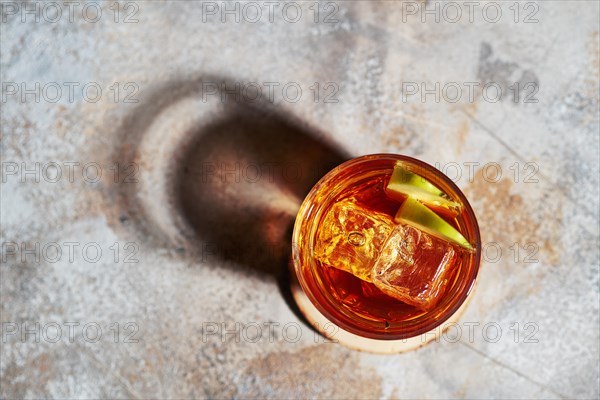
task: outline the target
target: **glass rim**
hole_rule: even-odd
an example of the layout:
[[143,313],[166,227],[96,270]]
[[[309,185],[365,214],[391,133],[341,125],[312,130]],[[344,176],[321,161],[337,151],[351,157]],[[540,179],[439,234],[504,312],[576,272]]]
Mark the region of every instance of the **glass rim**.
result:
[[[481,241],[479,228],[475,214],[465,195],[451,179],[431,165],[423,161],[407,156],[388,153],[376,153],[353,158],[335,167],[323,176],[313,187],[303,201],[295,220],[292,238],[292,257],[294,269],[301,287],[310,301],[326,318],[339,327],[357,335],[373,339],[388,340],[396,340],[405,339],[426,333],[441,325],[457,312],[470,295],[475,285],[479,272],[481,257]],[[470,228],[464,227],[471,232],[470,238],[475,242],[475,255],[470,263],[469,274],[458,283],[458,292],[444,300],[443,304],[449,304],[437,318],[428,320],[427,316],[431,317],[434,310],[438,309],[439,305],[412,320],[396,322],[392,330],[380,332],[363,328],[371,322],[366,318],[343,308],[334,306],[332,295],[322,290],[314,294],[304,275],[303,267],[304,253],[308,250],[311,267],[315,264],[312,245],[314,241],[310,240],[310,235],[301,235],[301,231],[305,228],[309,228],[318,215],[334,197],[335,193],[331,194],[318,205],[314,205],[314,200],[326,184],[341,173],[361,164],[368,163],[375,160],[382,161],[388,160],[393,162],[403,161],[428,171],[440,177],[444,184],[450,188],[452,194],[457,196],[463,206],[463,211],[468,217],[461,220],[468,220]],[[319,287],[323,286],[319,276],[315,273],[314,268],[309,268],[314,280],[321,283]],[[343,316],[350,320],[355,319],[364,323],[349,323],[339,317]]]

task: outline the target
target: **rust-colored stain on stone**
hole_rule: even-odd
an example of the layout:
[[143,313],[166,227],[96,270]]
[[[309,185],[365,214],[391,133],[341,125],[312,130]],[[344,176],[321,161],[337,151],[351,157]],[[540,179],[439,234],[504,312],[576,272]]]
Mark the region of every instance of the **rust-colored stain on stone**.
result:
[[456,147],[460,152],[460,149],[464,148],[465,143],[469,132],[469,122],[467,119],[463,119],[459,124],[455,135],[456,139],[454,142]]
[[600,79],[600,35],[599,31],[594,31],[590,33],[589,38],[587,45],[590,60],[589,73],[587,80],[588,97],[594,98],[598,96],[597,90]]
[[407,130],[404,126],[399,126],[386,131],[385,130],[382,136],[382,140],[385,148],[400,149],[410,146],[413,141],[415,135]]
[[517,238],[532,240],[535,233],[539,227],[539,223],[531,219],[527,212],[525,202],[520,194],[511,193],[513,182],[507,178],[502,178],[496,183],[490,182],[484,178],[484,169],[478,169],[474,181],[464,190],[468,193],[468,197],[480,205],[478,219],[482,233],[483,242],[497,241],[509,242]]
[[[337,398],[342,399],[355,398],[360,399],[381,397],[381,378],[372,367],[361,366],[357,353],[334,344],[324,344],[293,352],[280,352],[252,360],[246,370],[248,376],[255,377],[244,396],[250,398],[258,397],[263,398],[304,398],[309,393],[312,398]],[[353,392],[348,392],[351,387]]]
[[[26,361],[24,364],[20,365],[11,360],[5,368],[3,375],[3,381],[13,383],[10,385],[0,385],[0,397],[5,398],[18,397],[23,398],[27,396],[27,393],[31,393],[31,390],[37,390],[41,392],[46,392],[46,382],[51,381],[57,377],[57,371],[51,366],[55,363],[48,353],[43,353]],[[23,378],[29,375],[35,375],[38,379],[34,382],[40,385],[36,388],[32,387],[32,381]]]
[[[503,246],[505,252],[512,245],[516,243],[522,248],[530,244],[540,249],[545,256],[544,261],[551,264],[558,263],[561,252],[561,242],[557,236],[562,215],[562,207],[555,204],[562,204],[562,198],[557,196],[553,208],[546,208],[540,204],[541,199],[526,199],[518,192],[522,186],[515,185],[511,177],[503,177],[495,183],[484,177],[484,168],[477,169],[473,181],[463,190],[474,206],[480,227],[482,244],[497,243]],[[543,185],[539,181],[529,185]]]

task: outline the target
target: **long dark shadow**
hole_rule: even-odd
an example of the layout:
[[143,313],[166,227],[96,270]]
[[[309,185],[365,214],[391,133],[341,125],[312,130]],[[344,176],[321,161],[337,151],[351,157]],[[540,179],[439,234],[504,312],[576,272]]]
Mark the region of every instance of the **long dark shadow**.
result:
[[181,172],[177,180],[177,194],[182,213],[195,231],[203,246],[200,253],[204,258],[217,257],[235,265],[245,266],[259,272],[271,275],[277,279],[282,294],[291,308],[299,315],[289,289],[288,263],[291,251],[291,238],[296,215],[302,201],[314,184],[328,171],[349,157],[320,140],[313,134],[272,111],[263,112],[255,107],[245,107],[237,105],[231,115],[198,133],[197,138],[189,148],[181,166]]
[[[282,294],[291,309],[302,318],[290,294],[288,265],[291,252],[291,239],[294,221],[302,200],[316,182],[327,172],[350,157],[334,145],[326,141],[322,132],[269,103],[245,102],[239,98],[222,97],[223,106],[212,121],[205,121],[183,141],[168,169],[174,171],[173,179],[166,189],[171,204],[189,229],[184,234],[186,241],[184,252],[186,257],[201,258],[201,265],[210,260],[217,260],[228,268],[246,268],[276,279]],[[186,98],[199,96],[204,82],[228,81],[221,78],[209,77],[204,79],[184,80],[158,85],[124,122],[120,129],[123,140],[120,148],[115,149],[115,161],[124,164],[139,160],[138,146],[156,115],[168,109],[171,104]],[[152,216],[145,209],[137,185],[118,185],[115,195],[120,207],[143,237],[146,232],[155,245],[169,245],[167,241],[156,240],[160,233],[146,223]]]

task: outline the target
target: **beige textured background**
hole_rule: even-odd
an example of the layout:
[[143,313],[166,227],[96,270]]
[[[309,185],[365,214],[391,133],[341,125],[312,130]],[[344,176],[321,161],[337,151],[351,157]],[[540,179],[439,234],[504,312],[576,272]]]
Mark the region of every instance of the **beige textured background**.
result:
[[[298,2],[302,15],[295,24],[282,17],[283,4],[276,1],[273,22],[265,5],[258,22],[248,7],[237,23],[230,14],[224,23],[221,1],[212,16],[208,3],[174,1],[100,2],[102,16],[90,23],[77,7],[71,22],[65,5],[59,18],[40,2],[41,19],[23,18],[19,9],[36,5],[2,1],[0,75],[3,85],[1,128],[2,187],[1,198],[2,257],[0,295],[2,333],[0,397],[5,398],[252,398],[597,398],[599,394],[599,67],[598,1],[491,2],[503,11],[498,23],[486,22],[480,2],[470,23],[464,2],[457,2],[464,15],[452,24],[453,14],[411,14],[415,7],[436,7],[434,2]],[[393,356],[370,355],[323,342],[297,317],[286,291],[284,268],[293,218],[304,195],[321,174],[346,158],[377,152],[403,153],[461,174],[456,180],[475,208],[487,253],[474,299],[461,321],[462,332],[410,353]],[[273,101],[226,101],[210,90],[212,84],[224,81],[235,88],[278,83]],[[407,82],[432,88],[454,82],[466,90],[459,101],[402,95]],[[493,83],[506,94],[495,103],[478,91],[468,100],[467,82]],[[53,81],[65,89],[56,103],[54,91],[21,98],[14,88],[34,88],[37,81],[41,88]],[[537,86],[537,104],[514,100],[511,84]],[[97,103],[83,97],[81,87],[93,81],[104,90]],[[297,103],[283,96],[280,88],[292,81],[303,90]],[[63,176],[53,183],[43,166],[50,162],[61,164]],[[104,174],[96,183],[80,167],[93,161]],[[81,252],[86,243],[103,249],[97,262]],[[94,343],[94,330],[81,331],[90,322],[100,325],[103,335]],[[80,84],[69,100],[65,82]],[[70,180],[64,162],[77,164]],[[68,322],[76,323],[73,340],[68,338]],[[37,246],[39,258],[20,252]],[[70,259],[66,242],[79,244]],[[323,100],[336,86],[335,103]],[[57,257],[49,243],[57,243],[63,254]],[[62,328],[60,340],[53,344],[57,325]],[[314,82],[320,84],[319,99],[314,98]],[[252,344],[257,325],[263,336]],[[494,163],[498,165],[502,175],[496,183]],[[134,344],[126,340],[135,326]],[[130,92],[137,103],[124,102]],[[121,89],[115,102],[115,83]],[[522,20],[534,11],[529,24]]]

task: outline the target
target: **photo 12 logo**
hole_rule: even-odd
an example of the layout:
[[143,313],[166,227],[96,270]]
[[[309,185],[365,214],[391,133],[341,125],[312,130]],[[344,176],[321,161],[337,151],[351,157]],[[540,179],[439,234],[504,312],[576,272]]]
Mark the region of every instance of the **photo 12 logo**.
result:
[[309,20],[315,23],[336,24],[340,21],[336,17],[340,8],[337,2],[315,2],[271,1],[254,2],[256,1],[244,2],[235,1],[223,2],[205,1],[201,3],[202,22],[239,23],[243,22],[248,23],[271,23],[282,22],[295,24],[303,20]]
[[[517,161],[505,168],[498,162],[492,161],[488,161],[484,163],[479,161],[464,161],[461,163],[453,161],[441,163],[436,161],[433,165],[435,168],[435,173],[441,177],[451,179],[455,184],[464,183],[472,183],[476,180],[482,180],[487,183],[496,184],[505,178],[515,183],[536,184],[540,182],[538,175],[540,168],[536,162],[521,162]],[[426,174],[426,170],[415,166],[414,172],[422,176]],[[411,179],[411,175],[401,175],[401,179]]]
[[139,85],[134,82],[126,82],[124,83],[116,82],[104,87],[98,82],[12,82],[2,82],[2,103],[6,103],[10,100],[24,103],[33,102],[38,103],[42,102],[49,103],[73,103],[77,101],[83,101],[89,103],[98,103],[104,96],[109,101],[116,103],[138,103],[139,99],[136,97],[139,91]]
[[218,162],[205,162],[197,169],[192,170],[186,169],[186,173],[197,175],[202,182],[218,181],[224,183],[258,183],[262,181],[271,183],[279,181],[292,182],[299,182],[307,173],[301,164],[294,162],[265,162],[261,163],[245,162],[236,162],[232,163]]
[[223,104],[229,101],[250,103],[255,102],[264,102],[273,103],[280,101],[291,103],[297,103],[302,99],[307,97],[315,103],[339,103],[337,96],[339,89],[339,85],[335,82],[324,82],[326,83],[315,82],[310,85],[303,85],[297,82],[292,81],[282,82],[271,81],[259,82],[217,82],[203,81],[201,87],[202,102],[207,102],[211,99],[218,98]]
[[22,23],[48,23],[53,24],[65,21],[71,23],[82,21],[89,23],[97,23],[102,20],[111,21],[115,23],[138,23],[139,11],[140,11],[138,3],[129,1],[121,2],[68,1],[1,1],[0,5],[1,19],[2,23],[6,23],[13,19],[18,19]]
[[452,24],[462,22],[472,23],[482,21],[488,23],[498,23],[504,19],[516,23],[523,23],[530,24],[539,22],[538,15],[540,8],[538,2],[532,1],[525,2],[511,1],[488,1],[484,2],[474,1],[466,1],[462,2],[434,0],[435,1],[404,1],[401,3],[402,11],[402,23],[412,22],[431,23],[448,23]]
[[116,162],[108,166],[104,166],[100,163],[92,161],[67,161],[21,162],[8,161],[0,163],[1,171],[1,182],[6,183],[10,181],[17,181],[21,183],[41,183],[41,182],[54,184],[62,182],[75,183],[95,184],[99,182],[103,179],[111,180],[115,183],[124,183],[133,184],[138,183],[138,176],[139,168],[138,164],[132,162],[123,164]]
[[504,339],[515,343],[536,344],[540,342],[537,336],[540,330],[539,324],[535,322],[512,322],[507,326],[494,321],[486,322],[470,322],[466,321],[459,323],[455,322],[444,324],[425,334],[420,338],[424,344],[429,340],[437,342],[444,341],[442,342],[456,343],[460,341],[470,343],[481,341],[489,343],[497,343]]
[[[292,344],[300,341],[307,332],[312,335],[312,340],[316,343],[333,343],[338,341],[335,339],[329,339],[314,331],[296,322],[291,322],[281,323],[272,321],[262,322],[204,322],[202,325],[202,331],[201,338],[203,343],[214,341],[222,343],[232,342],[261,343],[266,343],[283,342]],[[331,323],[326,323],[323,329],[330,337],[333,336],[338,332],[339,328]]]
[[140,340],[138,336],[139,330],[138,324],[134,322],[127,322],[123,323],[117,322],[106,324],[102,324],[98,322],[71,321],[51,322],[28,321],[22,322],[8,322],[2,322],[2,343],[17,341],[25,343],[56,343],[60,342],[65,343],[97,343],[102,340],[117,343],[138,343]]
[[136,263],[140,262],[137,257],[139,249],[139,245],[135,242],[130,241],[123,243],[115,242],[111,244],[101,244],[93,241],[87,242],[63,241],[65,242],[25,242],[3,241],[1,247],[0,255],[2,263],[7,263],[13,261],[24,263],[29,262],[34,262],[38,263],[43,262],[51,264],[59,262],[66,262],[72,264],[78,261],[82,260],[88,263],[97,263],[102,262],[118,264],[122,263],[127,264]]
[[539,86],[537,82],[515,82],[509,86],[503,85],[496,82],[487,82],[483,83],[475,81],[471,82],[403,82],[401,90],[402,96],[402,102],[406,103],[419,101],[423,103],[430,101],[437,103],[445,102],[450,103],[456,103],[461,101],[471,103],[481,100],[488,103],[496,103],[503,100],[511,100],[514,104],[522,102],[524,104],[540,102],[536,97],[539,90]]

